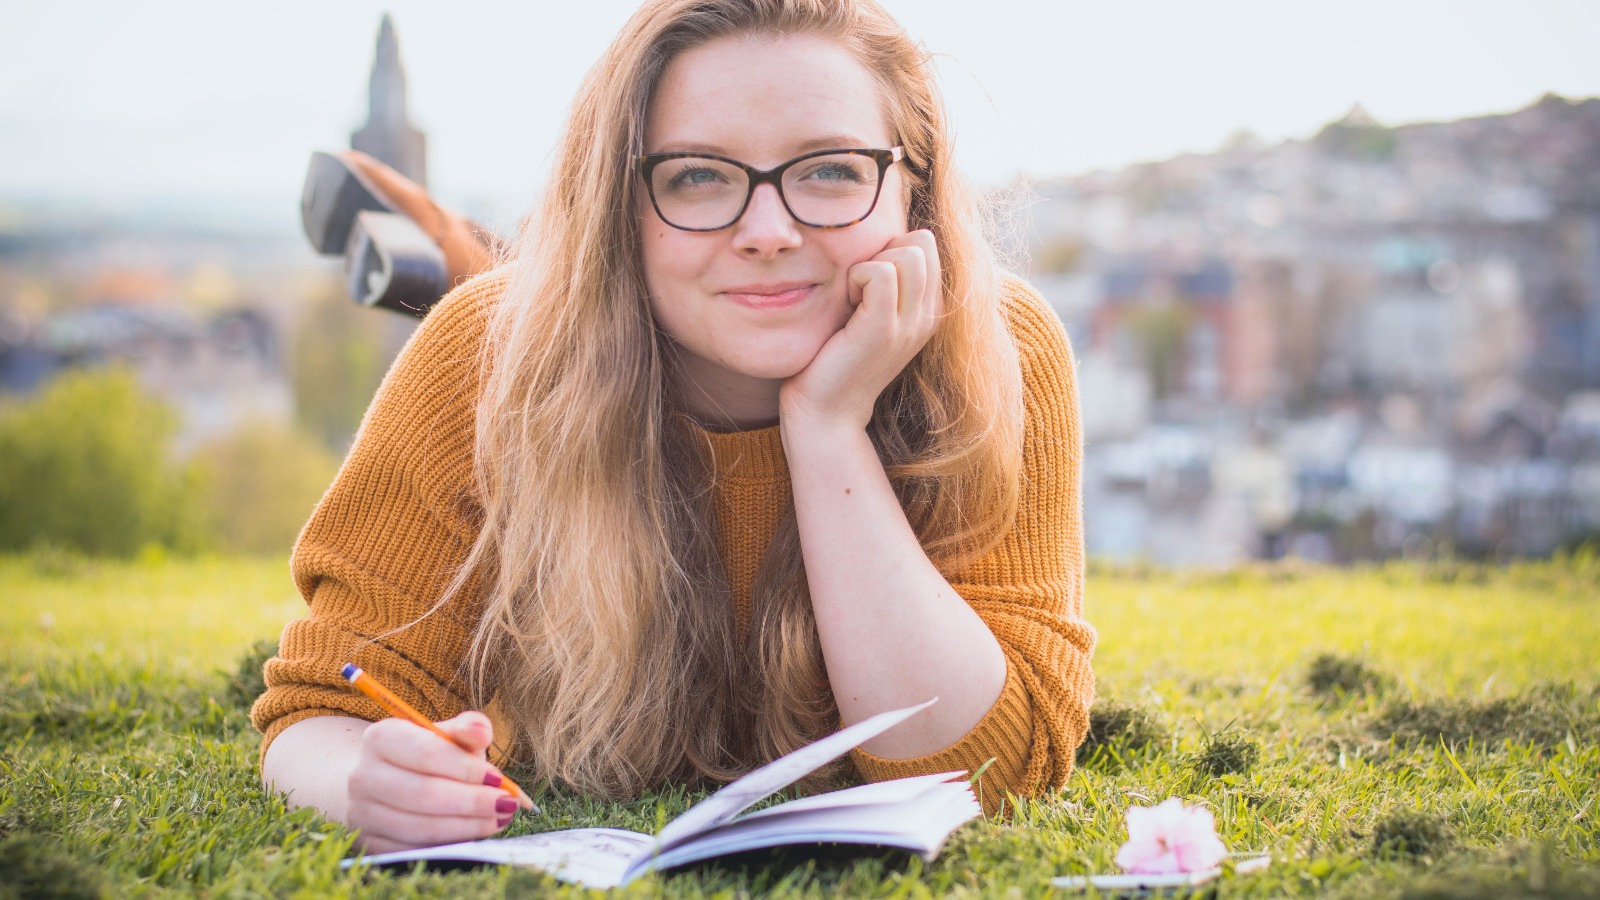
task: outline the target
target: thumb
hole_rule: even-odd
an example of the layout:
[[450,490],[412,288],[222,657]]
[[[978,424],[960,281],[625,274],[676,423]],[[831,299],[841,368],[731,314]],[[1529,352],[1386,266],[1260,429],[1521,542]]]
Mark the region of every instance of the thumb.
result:
[[487,716],[478,711],[466,711],[451,719],[439,722],[438,726],[469,751],[475,753],[484,753],[493,741],[493,727]]

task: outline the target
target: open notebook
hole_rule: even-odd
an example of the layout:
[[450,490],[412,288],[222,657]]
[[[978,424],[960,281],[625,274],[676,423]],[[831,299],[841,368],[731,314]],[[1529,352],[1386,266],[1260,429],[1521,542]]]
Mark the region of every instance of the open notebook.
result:
[[427,860],[534,866],[564,880],[595,888],[617,887],[647,873],[747,851],[793,845],[834,843],[898,848],[933,859],[951,832],[982,812],[963,771],[890,780],[793,800],[747,814],[751,806],[932,704],[932,700],[914,707],[882,713],[797,750],[730,783],[671,822],[654,836],[610,828],[586,828],[446,845],[345,860],[343,864],[395,865]]

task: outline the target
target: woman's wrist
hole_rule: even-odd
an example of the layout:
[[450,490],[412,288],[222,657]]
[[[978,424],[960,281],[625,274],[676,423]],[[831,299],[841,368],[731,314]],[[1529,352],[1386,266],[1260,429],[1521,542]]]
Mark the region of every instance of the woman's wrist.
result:
[[810,410],[792,408],[787,404],[780,406],[779,429],[784,451],[791,465],[815,452],[835,454],[856,440],[867,441],[866,420],[856,421],[850,416],[820,414]]

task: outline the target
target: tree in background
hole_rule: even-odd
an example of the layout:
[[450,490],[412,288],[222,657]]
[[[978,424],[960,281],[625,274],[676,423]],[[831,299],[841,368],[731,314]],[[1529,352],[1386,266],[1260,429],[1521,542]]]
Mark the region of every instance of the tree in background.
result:
[[1129,317],[1129,326],[1135,335],[1144,354],[1144,360],[1156,398],[1163,399],[1173,396],[1181,389],[1183,350],[1190,326],[1190,317],[1186,308],[1174,301],[1144,305]]
[[395,353],[385,333],[393,317],[352,304],[337,286],[311,299],[293,342],[291,367],[298,422],[323,440],[328,448],[342,454],[355,434],[362,417]]
[[65,372],[29,400],[0,407],[0,550],[22,550],[45,543],[96,555],[131,556],[150,543],[187,551],[198,547],[203,538],[192,513],[199,488],[193,473],[173,459],[169,449],[178,424],[174,410],[143,392],[130,372],[115,370]]
[[1038,273],[1055,274],[1075,272],[1079,267],[1085,252],[1084,243],[1074,239],[1059,239],[1043,245],[1033,256],[1031,270]]
[[182,553],[213,552],[256,555],[285,554],[337,470],[337,460],[313,435],[295,426],[255,423],[202,446],[189,459],[179,459],[172,446],[178,423],[174,410],[144,392],[131,372],[111,369],[67,371],[29,399],[0,407],[0,552],[57,549],[94,556],[130,557],[153,545]]
[[286,553],[337,470],[338,460],[313,436],[302,429],[257,422],[199,448],[192,460],[197,481],[203,486],[197,512],[213,547],[227,552],[254,555]]
[[1394,131],[1379,124],[1363,109],[1357,104],[1343,119],[1328,124],[1313,138],[1312,143],[1317,149],[1333,156],[1378,163],[1387,162],[1393,158],[1398,144]]

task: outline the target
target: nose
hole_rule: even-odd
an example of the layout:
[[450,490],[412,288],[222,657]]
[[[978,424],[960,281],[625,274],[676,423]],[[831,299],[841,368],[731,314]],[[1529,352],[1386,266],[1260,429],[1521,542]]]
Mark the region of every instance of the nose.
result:
[[734,248],[743,254],[763,258],[774,257],[801,244],[802,237],[799,224],[789,213],[775,187],[770,184],[763,184],[756,187],[743,214],[734,226]]

